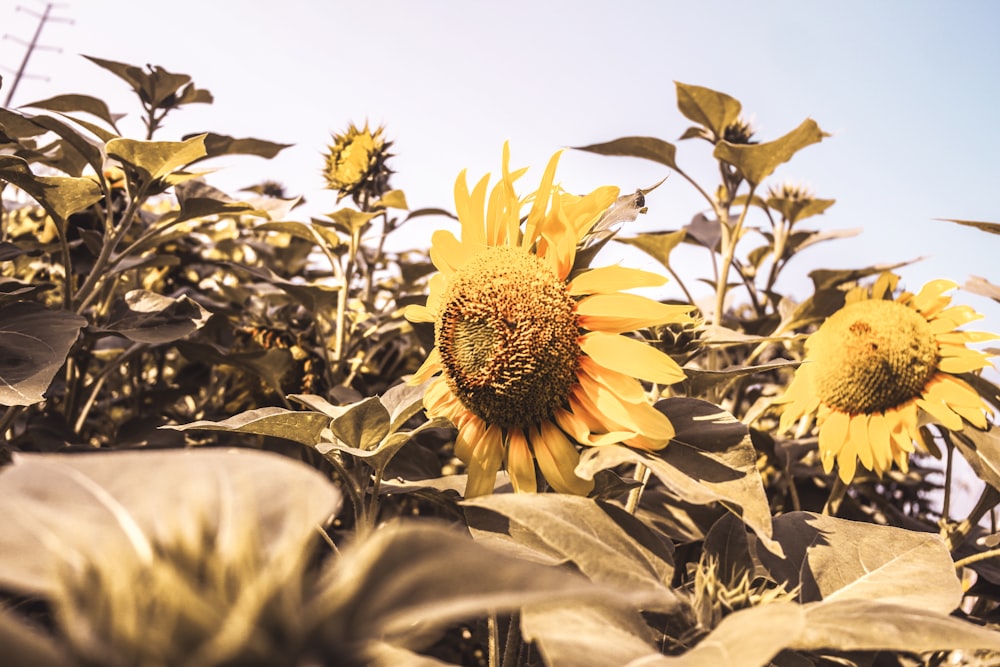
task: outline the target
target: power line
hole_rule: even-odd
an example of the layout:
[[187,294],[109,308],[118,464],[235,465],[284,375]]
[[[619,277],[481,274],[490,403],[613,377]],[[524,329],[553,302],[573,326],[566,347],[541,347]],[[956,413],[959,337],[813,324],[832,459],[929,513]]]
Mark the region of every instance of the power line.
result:
[[29,59],[35,49],[42,49],[62,51],[56,47],[50,47],[37,44],[45,23],[49,21],[58,21],[73,24],[72,19],[60,18],[51,16],[51,11],[56,5],[52,3],[47,3],[44,12],[41,14],[21,6],[17,6],[16,11],[23,11],[39,18],[39,22],[33,37],[31,41],[27,43],[9,34],[4,34],[4,39],[12,39],[26,45],[26,52],[19,68],[15,74],[4,103],[4,107],[9,107],[18,84],[23,77],[30,76],[25,72]]

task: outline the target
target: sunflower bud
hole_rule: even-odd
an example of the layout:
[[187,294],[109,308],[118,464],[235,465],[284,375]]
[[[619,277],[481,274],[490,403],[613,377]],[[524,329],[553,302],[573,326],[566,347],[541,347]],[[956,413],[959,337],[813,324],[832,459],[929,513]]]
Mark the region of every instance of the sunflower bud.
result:
[[363,129],[359,129],[352,123],[344,134],[334,134],[326,159],[324,174],[329,189],[338,191],[337,202],[349,196],[359,205],[362,200],[371,201],[378,199],[389,190],[389,178],[392,172],[385,164],[391,154],[387,152],[392,143],[384,139],[382,127],[372,132],[366,123]]

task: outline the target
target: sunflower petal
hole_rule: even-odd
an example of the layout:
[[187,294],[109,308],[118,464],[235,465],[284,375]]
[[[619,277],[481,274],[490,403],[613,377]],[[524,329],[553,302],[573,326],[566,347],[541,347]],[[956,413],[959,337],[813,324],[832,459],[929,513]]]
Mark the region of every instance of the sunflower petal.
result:
[[686,305],[672,305],[661,303],[639,295],[620,293],[618,294],[599,294],[585,297],[578,303],[577,310],[580,326],[591,331],[602,331],[612,333],[622,333],[668,323],[689,323],[693,321],[689,314],[693,307]]
[[557,426],[548,421],[543,421],[539,426],[531,429],[531,440],[539,467],[548,482],[556,492],[586,495],[594,488],[594,481],[582,479],[576,475],[575,469],[579,462],[580,456],[578,451]]
[[496,484],[496,476],[499,470],[503,457],[502,429],[498,426],[490,425],[478,442],[472,444],[472,451],[470,459],[467,464],[468,479],[464,497],[469,498],[491,494]]
[[507,445],[507,468],[515,493],[537,493],[537,484],[534,460],[523,430],[519,428],[509,430]]
[[434,347],[421,365],[408,382],[410,385],[418,385],[428,380],[431,376],[443,370],[442,362],[438,348]]
[[612,265],[588,270],[581,273],[571,280],[568,285],[568,291],[571,296],[578,296],[590,294],[607,294],[624,290],[643,287],[659,287],[667,282],[666,277],[647,271]]
[[547,165],[538,189],[535,194],[534,201],[526,220],[524,237],[522,241],[522,247],[529,248],[536,242],[541,232],[541,228],[545,220],[545,214],[549,207],[550,198],[553,193],[553,186],[556,168],[562,153],[561,150],[552,155]]
[[466,170],[463,169],[456,180],[454,193],[457,216],[461,224],[461,239],[463,243],[468,243],[476,247],[486,245],[484,213],[485,196],[490,176],[486,174],[476,185],[471,194],[468,189]]
[[886,421],[886,416],[882,413],[873,413],[868,419],[868,439],[873,456],[875,473],[881,476],[891,466],[893,459],[893,450],[889,427]]
[[962,426],[962,421],[961,417],[950,409],[945,403],[918,397],[917,402],[918,406],[947,428],[954,431],[961,430]]
[[862,464],[866,469],[871,470],[873,467],[874,460],[871,443],[869,439],[868,417],[864,415],[855,415],[850,418],[848,436],[853,445]]
[[645,402],[647,398],[641,383],[632,377],[601,366],[588,356],[583,355],[579,357],[580,372],[586,373],[594,380],[602,384],[620,398],[631,403]]
[[466,250],[463,245],[449,230],[438,230],[433,233],[431,241],[430,256],[433,263],[443,274],[450,275],[466,261],[467,257]]
[[416,322],[432,323],[436,321],[437,317],[437,313],[427,307],[416,304],[412,304],[405,307],[403,311],[404,318],[411,322],[418,323]]
[[618,335],[601,332],[589,332],[579,339],[581,350],[602,366],[648,381],[665,385],[673,384],[684,380],[686,376],[680,366],[667,355],[645,343]]

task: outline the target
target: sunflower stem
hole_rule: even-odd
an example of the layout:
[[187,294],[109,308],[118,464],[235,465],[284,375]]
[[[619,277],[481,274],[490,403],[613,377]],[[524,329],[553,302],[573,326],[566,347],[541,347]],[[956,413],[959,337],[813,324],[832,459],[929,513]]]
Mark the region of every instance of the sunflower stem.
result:
[[625,508],[628,513],[634,515],[639,504],[643,492],[648,482],[651,472],[649,468],[641,463],[637,463],[633,474],[633,478],[639,481],[640,485],[631,489],[628,496]]
[[1000,556],[1000,548],[997,548],[971,555],[954,562],[954,566],[956,570],[960,570],[962,568],[977,562]]
[[490,612],[487,619],[488,625],[488,663],[489,667],[501,667],[499,660],[499,635],[497,617],[496,612]]

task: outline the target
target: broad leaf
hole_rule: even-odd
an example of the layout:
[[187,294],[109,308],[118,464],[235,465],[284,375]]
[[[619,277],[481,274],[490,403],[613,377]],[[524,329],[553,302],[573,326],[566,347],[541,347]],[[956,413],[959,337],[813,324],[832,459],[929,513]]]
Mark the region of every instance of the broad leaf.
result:
[[[205,155],[196,160],[207,159],[223,155],[239,154],[259,156],[269,160],[274,157],[281,151],[291,146],[291,144],[281,144],[254,138],[236,138],[226,135],[218,134],[210,132],[204,135]],[[184,137],[185,141],[200,135],[190,135]]]
[[0,472],[0,513],[9,518],[0,534],[0,585],[10,590],[27,593],[52,594],[60,585],[66,564],[123,549],[143,559],[152,559],[153,543],[175,543],[179,536],[204,527],[222,532],[232,525],[235,511],[254,525],[265,555],[273,556],[302,548],[317,526],[336,513],[342,500],[339,491],[317,470],[281,455],[251,450],[192,449],[104,452],[84,455],[50,454],[17,455],[13,464]]
[[[825,601],[804,605],[806,624],[799,636],[791,641],[790,647],[802,650],[871,651],[898,651],[908,653],[922,653],[954,649],[1000,651],[1000,633],[948,615],[919,607],[898,605],[875,599],[845,599],[836,601]],[[914,580],[909,583],[913,587],[922,586],[927,580]]]
[[971,276],[969,280],[961,288],[969,292],[990,298],[996,301],[1000,302],[1000,286],[991,283],[983,277],[975,276]]
[[783,368],[790,368],[799,366],[802,362],[794,361],[783,361],[779,360],[752,366],[731,366],[721,370],[708,370],[693,368],[685,368],[686,379],[682,383],[685,394],[696,396],[705,396],[707,392],[721,384],[729,382],[737,378],[761,374]]
[[388,410],[377,397],[369,397],[351,406],[341,415],[334,419],[330,429],[340,440],[352,447],[362,450],[368,450],[373,448],[389,433],[390,417]]
[[116,123],[123,116],[119,114],[113,115],[103,100],[92,96],[79,94],[64,94],[26,105],[30,107],[45,109],[62,113],[77,112],[83,112],[88,113],[105,122],[117,132]]
[[521,616],[521,629],[524,640],[536,644],[548,667],[606,667],[610,665],[619,665],[656,655],[650,630],[641,617],[634,611],[591,605],[572,605],[554,603],[530,605],[523,610]]
[[247,411],[221,421],[202,420],[180,425],[170,425],[162,427],[182,431],[194,430],[245,433],[289,439],[311,447],[322,441],[322,432],[329,426],[330,420],[327,416],[315,412],[301,411],[293,411],[277,407],[265,407]]
[[853,521],[804,512],[793,512],[774,518],[775,537],[785,548],[786,558],[782,561],[767,553],[758,554],[763,563],[776,579],[791,588],[801,583],[803,601],[865,599],[910,606],[945,614],[954,610],[961,599],[962,590],[946,545],[937,535]]
[[[550,555],[557,554],[570,561],[591,580],[626,590],[644,590],[657,595],[661,608],[675,605],[675,596],[669,587],[673,575],[672,556],[665,544],[643,524],[617,506],[575,496],[560,494],[495,494],[465,500],[463,505],[502,514],[529,537],[529,546],[534,542],[542,543]],[[470,515],[470,525],[476,528],[476,514]],[[515,539],[519,533],[511,532]]]
[[696,399],[677,397],[660,401],[655,406],[669,418],[676,431],[674,439],[662,450],[655,452],[641,452],[620,446],[608,445],[584,450],[575,473],[588,479],[599,470],[611,468],[626,463],[645,465],[677,497],[691,503],[702,504],[718,502],[741,518],[757,535],[767,547],[780,553],[780,546],[771,539],[771,511],[756,464],[756,454],[747,427],[716,405]]
[[26,406],[41,402],[53,378],[63,364],[81,329],[88,324],[85,318],[67,311],[54,311],[32,302],[17,302],[12,304],[0,306],[0,405],[12,406],[17,405]]
[[117,159],[139,171],[143,182],[148,183],[162,178],[206,155],[204,141],[205,135],[199,135],[182,142],[139,141],[125,138],[115,139],[107,143],[106,149],[109,156]]
[[97,182],[89,178],[37,176],[32,173],[26,161],[19,157],[11,155],[0,155],[0,181],[6,181],[23,190],[38,202],[54,218],[62,223],[72,214],[86,209],[103,198],[104,194]]
[[745,179],[754,186],[758,185],[766,178],[781,164],[791,159],[795,153],[807,146],[818,142],[827,136],[812,119],[807,119],[794,130],[774,141],[758,144],[732,144],[723,140],[717,144],[713,154],[718,159],[723,160],[737,167]]
[[675,81],[678,108],[685,117],[699,124],[710,132],[714,141],[720,139],[724,136],[725,128],[738,119],[742,107],[740,102],[727,94],[704,87],[682,83]]
[[104,329],[118,333],[135,342],[157,345],[171,342],[185,337],[204,326],[211,314],[199,304],[185,295],[178,298],[167,297],[147,290],[131,290],[125,294],[123,300],[113,307],[109,323]]
[[636,136],[628,136],[604,143],[578,147],[576,149],[602,155],[636,157],[646,159],[674,169],[678,169],[675,159],[676,147],[670,143],[654,137]]
[[32,624],[19,619],[13,611],[0,607],[0,646],[3,646],[5,667],[64,667],[72,663],[55,644]]
[[635,237],[623,238],[616,238],[618,242],[638,248],[651,256],[658,261],[665,267],[670,269],[670,254],[685,238],[687,233],[685,229],[669,232],[655,232],[641,234]]

